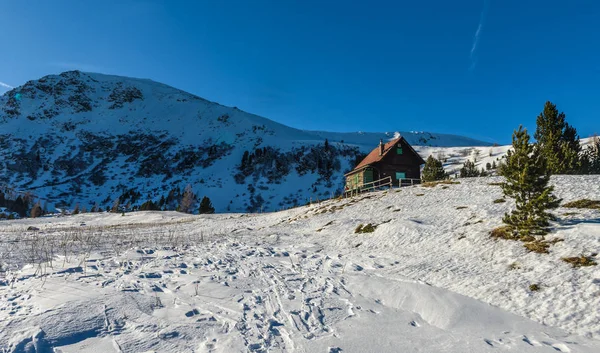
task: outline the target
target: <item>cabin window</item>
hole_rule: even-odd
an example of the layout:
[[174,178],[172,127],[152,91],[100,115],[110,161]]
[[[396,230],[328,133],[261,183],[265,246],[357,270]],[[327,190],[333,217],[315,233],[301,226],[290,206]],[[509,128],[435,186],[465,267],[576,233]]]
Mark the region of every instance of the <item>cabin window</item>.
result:
[[405,172],[396,172],[396,179],[399,180],[406,179],[406,175]]
[[396,151],[397,153],[397,155],[401,155],[403,154],[403,150],[402,147],[397,147]]

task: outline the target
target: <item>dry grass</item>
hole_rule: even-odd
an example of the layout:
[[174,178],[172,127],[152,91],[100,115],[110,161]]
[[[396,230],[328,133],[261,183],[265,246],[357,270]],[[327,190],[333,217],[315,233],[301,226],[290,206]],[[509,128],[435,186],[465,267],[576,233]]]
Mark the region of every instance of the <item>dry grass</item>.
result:
[[569,208],[577,208],[596,209],[600,209],[600,201],[598,200],[581,199],[581,200],[572,201],[562,205],[562,207]]
[[500,182],[490,182],[492,183],[488,183],[488,185],[495,186],[500,186],[504,183]]
[[527,242],[523,245],[528,251],[543,254],[548,254],[549,252],[548,250],[551,244],[553,243],[541,240],[534,240],[536,241]]
[[596,266],[597,262],[590,256],[586,256],[582,255],[578,257],[570,257],[562,258],[562,261],[566,262],[570,264],[575,268],[580,267],[592,266]]
[[506,201],[505,199],[501,198],[499,199],[497,199],[493,201],[494,204],[503,203],[507,202]]
[[450,179],[447,179],[443,180],[429,182],[426,182],[421,184],[422,187],[434,187],[438,185],[445,184],[460,184],[460,182],[456,181],[448,180]]
[[355,233],[370,233],[374,232],[377,226],[370,223],[369,223],[365,225],[359,224],[355,230]]
[[540,285],[536,284],[532,284],[529,286],[529,290],[532,291],[539,291],[541,289]]
[[489,235],[494,238],[510,240],[518,240],[519,238],[518,236],[512,227],[508,226],[502,226],[492,230]]
[[320,228],[316,230],[316,232],[320,232],[326,227],[334,223],[334,221],[331,221],[329,222]]
[[578,215],[578,213],[576,212],[567,212],[562,214],[564,215],[562,216],[571,216]]
[[521,269],[521,265],[519,263],[515,262],[512,263],[508,266],[509,270],[514,270]]
[[415,194],[415,196],[424,196],[424,194],[422,193],[418,193],[420,194]]
[[457,210],[469,208],[466,206],[457,206],[456,208]]

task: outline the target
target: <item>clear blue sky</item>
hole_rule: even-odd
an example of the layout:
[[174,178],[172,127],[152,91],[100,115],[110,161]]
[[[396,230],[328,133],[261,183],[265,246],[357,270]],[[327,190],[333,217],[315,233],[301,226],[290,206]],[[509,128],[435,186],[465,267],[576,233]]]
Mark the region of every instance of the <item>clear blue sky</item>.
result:
[[418,130],[460,134],[507,144],[514,128],[521,124],[533,130],[536,118],[546,100],[554,101],[584,138],[600,129],[600,1],[525,0],[393,1],[274,0],[148,1],[137,0],[29,1],[0,0],[1,51],[0,56],[0,83],[16,86],[45,75],[75,69],[153,79],[223,104],[239,108],[297,128],[342,131],[375,131]]

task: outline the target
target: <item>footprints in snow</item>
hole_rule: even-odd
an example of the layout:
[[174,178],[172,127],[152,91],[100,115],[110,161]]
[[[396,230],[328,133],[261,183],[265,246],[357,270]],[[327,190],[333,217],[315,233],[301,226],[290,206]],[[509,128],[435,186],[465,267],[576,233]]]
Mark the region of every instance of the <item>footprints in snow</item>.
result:
[[[505,338],[489,339],[485,338],[484,341],[490,348],[499,348],[505,346],[509,349],[516,348],[515,346],[520,342],[522,342],[530,346],[537,347],[549,347],[553,349],[558,352],[568,353],[572,351],[563,343],[555,343],[544,341],[540,342],[534,339],[530,338],[526,336],[522,336],[520,340],[517,339],[515,343],[511,338]],[[505,332],[506,335],[510,332]]]

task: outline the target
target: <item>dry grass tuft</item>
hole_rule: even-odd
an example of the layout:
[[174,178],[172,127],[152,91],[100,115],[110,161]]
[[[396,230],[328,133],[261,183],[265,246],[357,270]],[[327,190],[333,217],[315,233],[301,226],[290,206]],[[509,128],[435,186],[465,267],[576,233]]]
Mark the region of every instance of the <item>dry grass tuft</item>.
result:
[[529,290],[532,291],[539,291],[541,289],[540,285],[536,284],[532,284],[529,286]]
[[600,201],[598,200],[581,199],[581,200],[572,201],[562,205],[563,207],[570,208],[577,208],[596,209],[600,209]]
[[586,256],[582,255],[578,257],[572,257],[562,258],[563,261],[568,263],[572,265],[575,268],[580,267],[593,266],[597,266],[597,262],[590,256]]
[[510,240],[518,240],[519,238],[518,236],[512,227],[508,226],[502,226],[492,230],[489,235],[494,238]]
[[521,269],[521,265],[517,262],[514,262],[512,263],[508,266],[509,271],[510,270],[514,270]]
[[466,206],[457,206],[456,208],[457,210],[469,208]]
[[505,199],[501,198],[499,199],[497,199],[493,201],[494,204],[503,203],[507,202],[506,201]]
[[551,244],[550,242],[535,240],[537,241],[533,241],[525,243],[524,246],[528,251],[543,254],[548,254],[549,252],[548,250]]
[[422,187],[434,187],[441,184],[460,184],[460,182],[456,181],[448,180],[450,179],[446,179],[444,180],[434,181],[430,182],[426,182],[421,184]]
[[359,224],[355,230],[355,233],[370,233],[374,232],[377,226],[370,223],[369,223],[365,225]]

